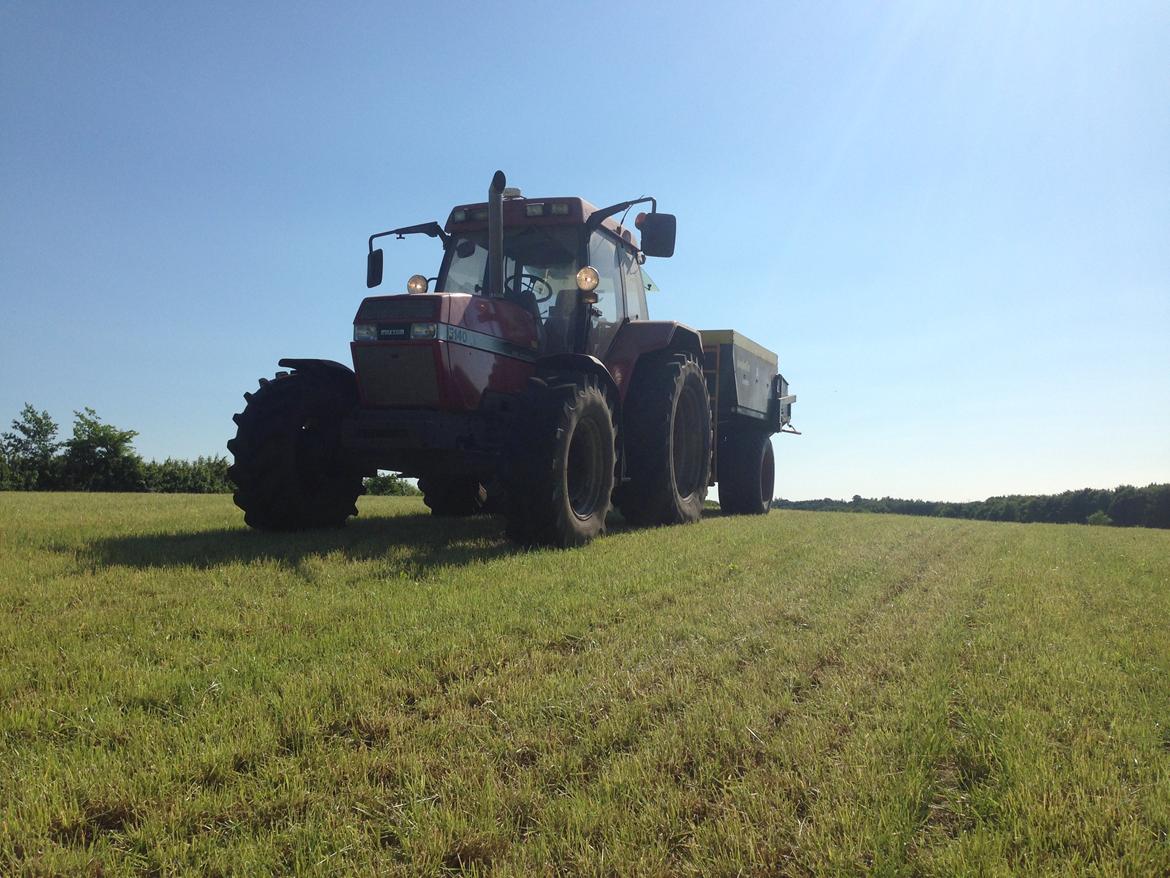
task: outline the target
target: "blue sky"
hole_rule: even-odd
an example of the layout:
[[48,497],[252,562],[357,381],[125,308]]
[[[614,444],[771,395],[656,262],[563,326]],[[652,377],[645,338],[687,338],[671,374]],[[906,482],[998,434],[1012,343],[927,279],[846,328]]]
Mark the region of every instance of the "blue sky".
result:
[[[363,294],[365,237],[375,229],[443,217],[452,203],[480,198],[497,167],[528,194],[579,194],[599,204],[650,193],[680,219],[676,257],[647,264],[660,288],[650,314],[708,328],[734,327],[776,351],[798,400],[794,419],[804,436],[777,438],[779,495],[794,498],[863,494],[952,499],[1170,480],[1170,5],[1153,3],[378,4],[155,4],[6,2],[0,14],[0,422],[15,417],[24,401],[49,409],[67,430],[72,410],[90,404],[110,423],[140,431],[137,446],[147,458],[222,453],[243,393],[284,355],[347,359],[352,316]],[[439,257],[430,239],[387,245],[387,279],[434,272]]]

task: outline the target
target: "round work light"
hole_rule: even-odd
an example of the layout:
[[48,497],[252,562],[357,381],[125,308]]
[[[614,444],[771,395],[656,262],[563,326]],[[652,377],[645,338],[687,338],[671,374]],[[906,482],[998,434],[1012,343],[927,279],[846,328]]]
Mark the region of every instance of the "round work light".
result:
[[599,284],[600,278],[596,269],[591,266],[585,266],[576,273],[576,283],[579,290],[587,292],[595,290]]

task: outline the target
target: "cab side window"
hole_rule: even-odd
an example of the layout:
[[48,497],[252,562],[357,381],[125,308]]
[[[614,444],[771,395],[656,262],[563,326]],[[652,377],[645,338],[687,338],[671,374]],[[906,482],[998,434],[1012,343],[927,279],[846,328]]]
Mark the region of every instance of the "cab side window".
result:
[[607,350],[624,316],[622,304],[622,280],[616,244],[605,234],[599,231],[591,236],[589,250],[589,262],[598,272],[600,280],[597,290],[598,302],[593,307],[598,314],[593,319],[590,334],[590,353],[601,358]]
[[622,247],[621,256],[621,262],[623,278],[625,286],[626,308],[627,316],[632,320],[645,320],[649,319],[646,297],[646,284],[641,268],[634,254]]

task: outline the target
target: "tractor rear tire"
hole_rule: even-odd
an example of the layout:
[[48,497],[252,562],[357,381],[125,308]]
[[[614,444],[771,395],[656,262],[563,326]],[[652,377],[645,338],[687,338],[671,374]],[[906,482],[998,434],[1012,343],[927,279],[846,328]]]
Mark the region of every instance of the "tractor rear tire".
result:
[[487,500],[486,491],[479,481],[473,478],[463,477],[424,476],[419,479],[418,485],[423,494],[424,503],[431,511],[432,515],[448,517],[461,517],[474,515],[483,511]]
[[296,371],[278,374],[274,380],[261,379],[258,392],[245,394],[246,408],[232,417],[238,427],[236,436],[226,444],[235,459],[227,474],[236,486],[234,501],[245,513],[245,522],[251,527],[264,530],[285,531],[342,526],[350,515],[357,515],[356,498],[365,492],[362,473],[347,460],[340,443],[341,420],[358,404],[356,382],[352,375]]
[[575,374],[532,379],[514,428],[505,467],[507,518],[506,532],[510,538],[523,545],[567,548],[584,545],[604,532],[606,516],[610,512],[616,461],[616,431],[612,406],[604,387],[592,376]]
[[638,362],[625,407],[626,433],[624,443],[629,481],[620,487],[616,500],[624,518],[633,525],[668,525],[694,522],[700,518],[708,487],[712,446],[710,404],[707,386],[700,364],[692,353],[675,353],[667,358]]
[[719,451],[719,494],[721,511],[726,514],[766,514],[769,510],[774,490],[775,475],[774,456],[770,435],[765,430],[749,430],[729,431],[721,441]]

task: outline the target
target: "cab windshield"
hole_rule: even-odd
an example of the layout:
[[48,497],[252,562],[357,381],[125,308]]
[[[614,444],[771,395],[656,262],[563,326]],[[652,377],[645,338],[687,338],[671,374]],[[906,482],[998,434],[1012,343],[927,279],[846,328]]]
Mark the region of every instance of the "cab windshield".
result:
[[[505,264],[505,298],[528,298],[528,292],[535,299],[543,319],[561,291],[574,293],[579,237],[577,227],[531,226],[505,229],[504,240]],[[483,294],[487,288],[487,234],[485,230],[459,233],[448,245],[448,258],[437,284],[438,291]]]
[[[532,315],[537,323],[542,355],[573,351],[579,328],[575,324],[580,319],[576,273],[579,267],[580,226],[529,225],[504,228],[504,299],[515,303]],[[595,303],[585,314],[590,323],[586,353],[603,357],[627,312],[624,306],[622,273],[640,269],[632,255],[619,246],[614,235],[597,229],[589,236],[587,261],[599,274]],[[437,291],[484,295],[488,286],[487,229],[460,233],[449,242],[437,285]],[[637,282],[630,281],[639,302],[645,302],[640,275]],[[633,312],[646,319],[644,303]]]

